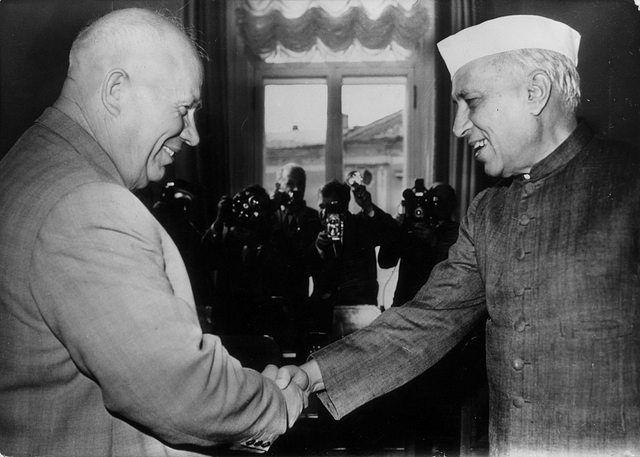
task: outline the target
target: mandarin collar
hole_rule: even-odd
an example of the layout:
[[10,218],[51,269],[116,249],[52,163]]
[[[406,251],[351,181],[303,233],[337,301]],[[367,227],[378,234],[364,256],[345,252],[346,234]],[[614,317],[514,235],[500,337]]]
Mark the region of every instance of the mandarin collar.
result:
[[534,181],[544,178],[548,176],[555,171],[563,168],[593,139],[594,134],[590,127],[583,121],[580,121],[578,125],[565,141],[558,146],[552,153],[533,165],[530,172],[526,174],[519,175],[518,178]]
[[43,113],[36,122],[54,132],[70,144],[79,155],[90,162],[117,183],[124,186],[124,182],[113,162],[106,152],[89,133],[76,122],[60,110],[54,107],[49,107]]

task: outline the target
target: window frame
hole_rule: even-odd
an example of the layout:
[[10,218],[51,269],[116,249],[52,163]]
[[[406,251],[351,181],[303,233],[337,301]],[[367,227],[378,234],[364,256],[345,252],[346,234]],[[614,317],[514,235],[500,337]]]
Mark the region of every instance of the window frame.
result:
[[[342,87],[345,80],[354,79],[364,81],[371,77],[371,83],[385,83],[384,79],[391,81],[398,78],[404,78],[406,85],[405,105],[403,120],[405,126],[403,180],[404,187],[416,177],[423,177],[428,183],[431,178],[424,155],[420,146],[417,89],[415,80],[416,66],[414,59],[402,62],[364,62],[360,63],[338,62],[299,64],[300,63],[272,64],[261,62],[256,71],[257,78],[256,108],[258,119],[256,126],[259,131],[255,137],[257,141],[256,151],[260,151],[260,156],[256,162],[260,169],[256,171],[258,176],[264,176],[264,166],[265,144],[264,125],[265,113],[264,100],[265,84],[299,84],[304,80],[325,80],[327,87],[327,133],[325,147],[325,175],[326,181],[333,179],[343,180],[342,150],[343,144],[342,117]],[[272,183],[264,183],[266,187]]]

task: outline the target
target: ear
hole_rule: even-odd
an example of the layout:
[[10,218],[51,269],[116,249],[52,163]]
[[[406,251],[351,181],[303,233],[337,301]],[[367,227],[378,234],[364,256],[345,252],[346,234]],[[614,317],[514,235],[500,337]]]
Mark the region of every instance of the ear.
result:
[[527,90],[527,101],[529,105],[531,113],[535,116],[539,116],[546,106],[549,101],[551,95],[552,85],[550,77],[544,72],[538,71],[531,76]]
[[101,93],[101,100],[108,112],[117,117],[121,112],[123,99],[124,84],[128,76],[124,70],[120,69],[114,69],[107,74],[103,83]]

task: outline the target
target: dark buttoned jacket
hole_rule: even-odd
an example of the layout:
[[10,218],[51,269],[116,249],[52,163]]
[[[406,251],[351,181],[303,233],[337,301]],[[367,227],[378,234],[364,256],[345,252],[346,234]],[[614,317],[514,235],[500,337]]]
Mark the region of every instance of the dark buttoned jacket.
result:
[[462,223],[457,243],[451,248],[448,259],[435,267],[426,286],[405,306],[388,310],[370,326],[315,354],[327,389],[319,395],[337,418],[373,398],[392,390],[428,368],[459,341],[477,321],[489,313],[486,328],[487,369],[490,389],[490,456],[546,455],[553,456],[637,455],[640,451],[640,286],[639,276],[640,240],[640,154],[633,148],[596,138],[583,123],[556,150],[535,165],[529,173],[504,180],[476,197]]

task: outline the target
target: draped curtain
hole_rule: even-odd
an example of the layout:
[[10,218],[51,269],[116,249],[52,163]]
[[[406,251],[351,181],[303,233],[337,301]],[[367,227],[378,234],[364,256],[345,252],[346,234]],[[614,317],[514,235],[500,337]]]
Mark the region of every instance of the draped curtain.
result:
[[[483,168],[475,159],[465,139],[458,138],[451,132],[455,117],[456,110],[447,93],[449,108],[449,144],[448,153],[449,159],[448,182],[458,191],[458,217],[462,218],[474,197],[483,189],[489,186],[493,181],[485,174]],[[474,0],[451,0],[449,6],[451,19],[450,24],[451,28],[446,35],[455,33],[478,22],[477,14]]]
[[228,85],[227,78],[228,66],[226,32],[226,3],[221,1],[197,1],[186,1],[182,12],[185,25],[206,56],[203,60],[205,75],[205,81],[201,95],[204,107],[198,113],[197,120],[200,142],[193,153],[179,155],[175,162],[176,175],[196,185],[197,197],[196,225],[201,228],[207,228],[214,218],[216,205],[221,195],[228,193],[229,181],[229,131],[228,127],[229,107],[227,100]]
[[[236,10],[237,21],[248,53],[254,57],[269,61],[295,56],[299,59],[309,61],[312,54],[318,51],[329,57],[344,53],[354,47],[358,47],[366,54],[375,56],[390,52],[399,60],[405,58],[415,49],[427,31],[427,10],[423,0],[244,0],[241,7]],[[387,56],[380,60],[389,60]]]
[[[449,167],[449,183],[458,191],[459,211],[459,217],[463,217],[471,201],[477,192],[477,177],[476,162],[465,139],[458,139],[450,130]],[[475,14],[472,0],[453,0],[451,3],[451,34],[455,33],[475,23]],[[451,101],[450,113],[450,121],[449,126],[453,126],[456,112],[456,108]]]

